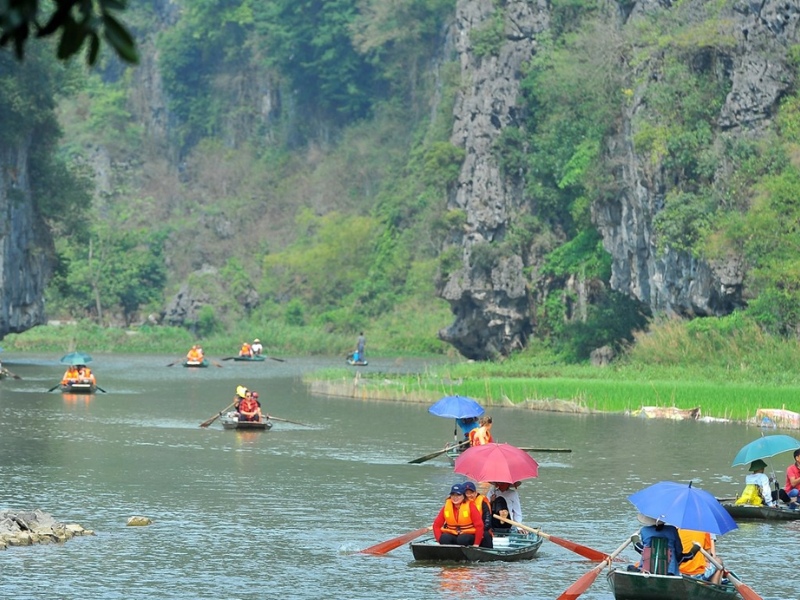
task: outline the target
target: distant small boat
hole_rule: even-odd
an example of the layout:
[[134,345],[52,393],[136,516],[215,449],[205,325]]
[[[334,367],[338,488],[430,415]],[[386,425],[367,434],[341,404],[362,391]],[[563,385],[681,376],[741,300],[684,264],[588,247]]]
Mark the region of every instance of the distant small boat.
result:
[[348,365],[355,366],[367,366],[369,361],[360,359],[356,360],[353,359],[353,355],[351,353],[346,359]]
[[208,367],[210,363],[205,357],[202,361],[192,360],[186,360],[183,364],[184,367],[193,368],[204,368]]
[[96,384],[89,381],[83,381],[79,382],[72,382],[61,385],[61,390],[63,393],[82,394],[94,394],[96,391]]
[[732,518],[737,521],[750,520],[789,521],[800,520],[800,510],[793,510],[783,506],[770,507],[768,506],[758,506],[743,504],[737,505],[732,502],[723,502],[722,505]]
[[607,575],[607,582],[616,600],[731,600],[741,598],[732,583],[716,584],[686,576],[663,575],[616,569],[612,569]]
[[230,411],[220,419],[224,429],[229,429],[247,431],[267,431],[271,429],[273,425],[272,421],[262,418],[261,421],[242,421],[238,420],[238,413],[234,411]]
[[533,559],[545,539],[535,534],[508,533],[510,534],[496,534],[493,541],[495,547],[491,549],[481,547],[439,544],[434,537],[409,544],[415,560],[426,561],[484,562],[496,561],[511,562]]
[[254,355],[252,356],[237,356],[233,357],[233,361],[252,362],[262,362],[266,360],[266,357],[262,355]]

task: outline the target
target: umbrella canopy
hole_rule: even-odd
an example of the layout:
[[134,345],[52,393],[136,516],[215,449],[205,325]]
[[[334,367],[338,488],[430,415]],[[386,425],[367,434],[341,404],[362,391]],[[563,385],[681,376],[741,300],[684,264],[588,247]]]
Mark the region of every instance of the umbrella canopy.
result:
[[720,535],[737,528],[736,523],[715,497],[707,491],[692,487],[691,481],[688,485],[667,481],[662,481],[628,496],[628,500],[644,515],[680,528],[696,530]]
[[92,357],[89,355],[81,352],[72,352],[62,357],[59,361],[63,364],[74,365],[83,365],[87,364],[92,361]]
[[485,412],[483,407],[471,398],[456,395],[443,397],[428,409],[430,413],[436,416],[459,419],[462,419],[481,416]]
[[538,463],[526,452],[514,446],[504,443],[490,443],[485,445],[470,447],[455,459],[454,471],[478,481],[501,482],[511,483],[538,476]]
[[768,458],[787,451],[792,451],[800,448],[800,441],[788,435],[771,435],[764,436],[754,441],[749,443],[740,449],[733,461],[732,466],[750,464],[753,460]]

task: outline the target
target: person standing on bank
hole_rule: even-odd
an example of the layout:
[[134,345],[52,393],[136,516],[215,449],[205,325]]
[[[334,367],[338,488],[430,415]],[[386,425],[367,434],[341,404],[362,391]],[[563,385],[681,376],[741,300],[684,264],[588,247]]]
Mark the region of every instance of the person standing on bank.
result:
[[360,332],[357,341],[357,346],[356,350],[358,355],[357,361],[366,361],[365,350],[366,339],[363,332]]

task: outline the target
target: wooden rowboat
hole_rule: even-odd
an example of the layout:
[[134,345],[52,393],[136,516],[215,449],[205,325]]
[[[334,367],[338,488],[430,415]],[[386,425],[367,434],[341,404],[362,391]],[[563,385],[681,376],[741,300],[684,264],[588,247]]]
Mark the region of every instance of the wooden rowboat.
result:
[[735,521],[753,520],[786,521],[800,520],[800,510],[793,510],[783,506],[772,507],[766,506],[756,506],[744,504],[740,505],[730,502],[723,502],[722,505]]
[[262,421],[238,421],[238,413],[232,411],[227,413],[220,419],[224,429],[230,429],[244,431],[267,431],[271,429],[273,425],[272,421],[262,418]]
[[445,545],[439,544],[433,537],[409,544],[415,560],[426,561],[481,562],[499,561],[510,562],[533,559],[545,539],[535,534],[509,533],[511,534],[496,534],[493,541],[494,545],[492,549],[471,546]]
[[659,575],[650,573],[634,572],[614,568],[607,573],[607,582],[616,600],[733,600],[741,598],[732,583],[716,584],[686,576]]
[[253,356],[237,356],[233,357],[233,361],[252,362],[262,362],[266,360],[266,357],[262,355],[255,355]]
[[60,385],[62,393],[83,394],[94,394],[96,391],[96,384],[89,381],[78,381]]
[[188,360],[184,361],[183,366],[189,368],[204,368],[208,367],[210,363],[209,363],[208,359],[203,359],[202,361],[192,360]]

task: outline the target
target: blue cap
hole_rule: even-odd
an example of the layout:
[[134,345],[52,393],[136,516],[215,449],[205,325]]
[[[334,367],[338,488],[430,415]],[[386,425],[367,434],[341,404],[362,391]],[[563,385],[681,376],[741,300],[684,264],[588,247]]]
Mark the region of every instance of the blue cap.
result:
[[469,490],[473,491],[477,491],[476,487],[474,483],[470,481],[464,483],[462,487],[463,487],[465,491]]
[[464,486],[460,484],[455,484],[451,487],[450,494],[451,495],[455,494],[464,495],[465,489],[464,491]]

